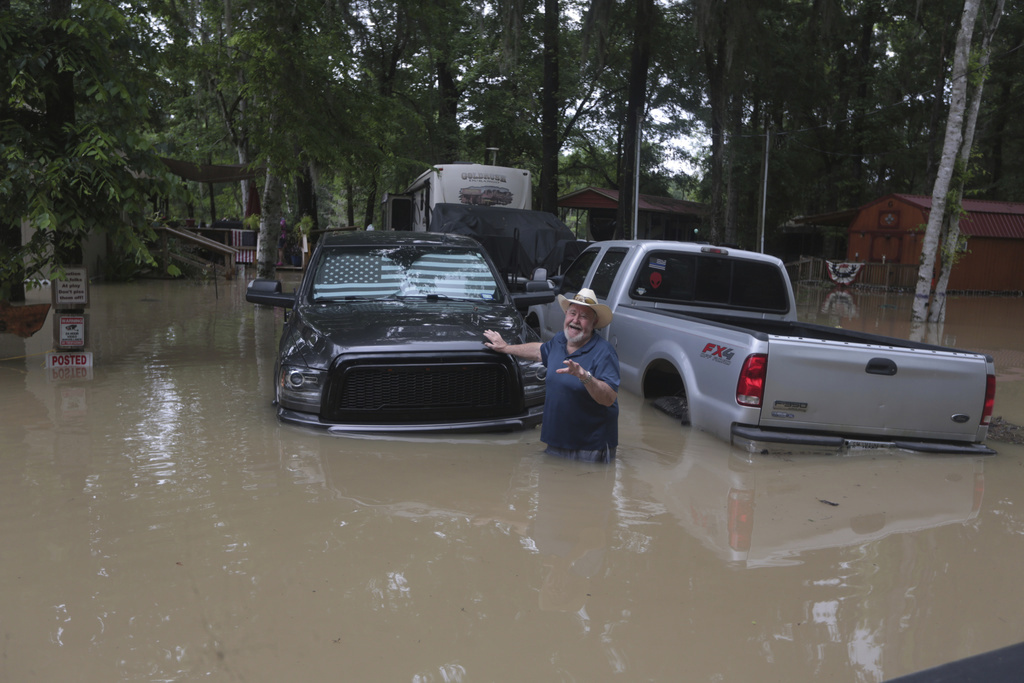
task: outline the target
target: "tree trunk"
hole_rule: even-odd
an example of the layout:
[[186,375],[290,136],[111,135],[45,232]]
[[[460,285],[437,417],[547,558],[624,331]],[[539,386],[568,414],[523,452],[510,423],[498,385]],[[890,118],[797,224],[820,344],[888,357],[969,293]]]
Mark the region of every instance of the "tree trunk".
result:
[[375,212],[377,201],[378,192],[377,190],[379,185],[375,178],[368,189],[367,187],[366,207],[363,226],[367,226],[373,224],[375,217]]
[[741,152],[737,148],[742,126],[742,99],[739,95],[734,93],[731,99],[728,122],[730,133],[729,141],[725,147],[724,171],[725,185],[725,194],[724,235],[723,244],[737,244],[737,220],[739,197],[739,182],[735,179],[733,174],[735,163]]
[[716,43],[714,53],[705,46],[705,62],[707,67],[709,96],[711,111],[711,153],[710,166],[711,183],[709,241],[713,244],[719,243],[723,219],[723,191],[724,143],[726,112],[725,63],[725,39],[719,36]]
[[347,225],[351,226],[355,225],[355,187],[351,177],[351,172],[346,172],[346,178],[345,182],[346,192],[346,213]]
[[641,129],[645,109],[650,55],[651,27],[654,20],[654,0],[637,0],[634,30],[634,42],[631,60],[630,79],[628,85],[628,104],[621,169],[619,180],[619,201],[616,225],[616,237],[628,239],[633,237],[635,208],[638,201],[637,182],[640,172],[638,161]]
[[281,216],[282,196],[282,181],[268,164],[264,185],[262,201],[262,210],[256,258],[257,266],[257,278],[273,278],[276,272],[275,265],[277,261],[277,241]]
[[17,301],[25,301],[26,297],[24,282],[26,275],[21,255],[22,239],[21,225],[13,223],[0,226],[0,255],[13,255],[10,265],[4,269],[8,274],[8,278],[0,281],[0,300]]
[[[249,165],[251,159],[249,141],[247,116],[248,100],[244,97],[239,98],[237,105],[237,114],[232,112],[232,108],[222,98],[218,97],[227,133],[235,148],[239,164]],[[233,36],[233,9],[231,0],[223,0],[223,27],[225,35],[225,44],[231,44]],[[250,206],[249,192],[254,191],[255,187],[250,185],[248,181],[240,181],[242,214],[245,215],[246,207]],[[244,91],[247,81],[245,69],[239,68],[236,73],[236,78],[239,89]],[[213,197],[213,188],[211,184],[211,222],[216,221],[215,208]]]
[[[872,73],[877,69],[872,56],[876,53],[874,46],[876,27],[883,12],[880,0],[871,0],[862,4],[863,13],[859,28],[859,35],[855,59],[855,110],[860,111],[868,105]],[[865,187],[864,141],[865,116],[853,116],[851,123],[850,137],[855,140],[853,157],[849,159],[855,184],[860,189],[857,196],[858,201],[862,203],[868,199],[864,197]]]
[[980,0],[965,0],[956,46],[952,74],[951,100],[947,120],[945,139],[940,163],[933,188],[931,207],[925,232],[912,310],[912,323],[920,324],[925,321],[930,298],[940,240],[940,235],[946,208],[946,197],[950,186],[955,164],[963,138],[963,127],[966,104],[967,84],[970,48]]
[[560,82],[559,65],[559,30],[560,8],[559,0],[544,0],[543,34],[544,38],[543,61],[543,79],[541,107],[541,129],[542,149],[541,170],[539,184],[539,210],[557,214],[558,186],[558,165],[560,146],[558,131],[560,106],[559,93]]
[[439,61],[435,62],[435,67],[439,89],[438,106],[438,124],[441,147],[441,163],[448,163],[460,160],[459,139],[459,128],[457,116],[460,92],[456,82],[456,77],[451,64],[446,61]]
[[[954,175],[952,192],[958,205],[962,201],[965,179],[967,173],[984,86],[984,82],[991,56],[991,43],[1003,10],[1004,0],[996,0],[992,16],[985,19],[984,30],[977,60],[977,81],[970,89],[970,94],[962,141],[957,162],[959,172]],[[948,221],[944,222],[945,234],[943,239],[941,267],[934,294],[928,309],[928,322],[944,322],[946,309],[946,292],[952,268],[958,259],[960,240],[959,223],[960,211],[951,211],[948,215]]]
[[[45,65],[51,82],[55,84],[54,88],[47,91],[45,97],[45,120],[47,135],[57,149],[72,149],[75,143],[64,130],[66,126],[74,126],[76,119],[74,72],[63,67],[54,54],[50,56]],[[59,266],[79,264],[83,262],[83,253],[80,235],[58,222],[54,230],[54,263]],[[50,0],[47,4],[47,17],[57,34],[56,39],[60,43],[66,39],[60,35],[62,23],[71,13],[71,0]]]
[[996,104],[995,104],[990,136],[991,141],[990,164],[991,183],[994,188],[1000,188],[1004,186],[1005,180],[1004,160],[1009,141],[1009,137],[1006,132],[1010,121],[1010,117],[1014,115],[1014,93],[1013,84],[1005,79],[1000,86]]

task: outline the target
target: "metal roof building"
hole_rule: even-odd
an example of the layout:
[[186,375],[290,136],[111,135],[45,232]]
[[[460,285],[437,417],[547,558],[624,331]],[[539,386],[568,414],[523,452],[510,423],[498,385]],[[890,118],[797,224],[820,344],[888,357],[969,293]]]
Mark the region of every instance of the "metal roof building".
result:
[[[637,237],[641,239],[663,239],[681,241],[694,241],[700,239],[700,231],[707,208],[704,204],[671,198],[639,194]],[[616,217],[619,201],[619,191],[605,188],[587,187],[559,197],[558,203],[564,222],[577,225],[577,237],[599,241],[614,237]],[[581,229],[586,231],[585,235],[580,233]]]

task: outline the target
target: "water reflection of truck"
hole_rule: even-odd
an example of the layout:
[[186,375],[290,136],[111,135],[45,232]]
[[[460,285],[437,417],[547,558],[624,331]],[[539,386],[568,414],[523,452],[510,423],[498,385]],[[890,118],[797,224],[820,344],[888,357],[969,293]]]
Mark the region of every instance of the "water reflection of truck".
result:
[[931,458],[905,454],[887,453],[885,458],[806,456],[785,461],[761,456],[750,458],[736,450],[727,457],[687,454],[667,468],[665,464],[641,460],[633,463],[637,478],[651,486],[651,493],[681,525],[719,558],[749,568],[799,564],[802,554],[822,549],[858,546],[895,534],[969,522],[978,515],[984,495],[984,458]]

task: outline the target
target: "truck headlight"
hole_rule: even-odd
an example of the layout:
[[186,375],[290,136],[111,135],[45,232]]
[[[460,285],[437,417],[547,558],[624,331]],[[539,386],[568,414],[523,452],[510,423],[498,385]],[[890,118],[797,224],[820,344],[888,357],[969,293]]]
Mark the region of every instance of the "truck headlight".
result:
[[316,413],[320,412],[321,401],[325,375],[325,371],[293,366],[282,366],[279,381],[279,401],[283,407],[303,412]]

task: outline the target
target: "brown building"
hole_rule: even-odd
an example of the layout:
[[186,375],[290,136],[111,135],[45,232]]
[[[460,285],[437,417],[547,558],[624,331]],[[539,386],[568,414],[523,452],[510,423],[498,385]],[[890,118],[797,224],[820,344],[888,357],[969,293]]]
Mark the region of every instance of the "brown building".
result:
[[[967,238],[965,248],[951,273],[948,289],[954,291],[1024,291],[1024,203],[963,199],[964,214],[959,221],[960,233]],[[849,226],[848,234],[847,260],[853,262],[915,266],[919,263],[925,228],[931,208],[931,198],[917,195],[892,194],[860,207]]]
[[[707,212],[705,205],[695,202],[641,194],[638,209],[638,239],[659,239],[679,241],[698,241],[702,218]],[[563,220],[586,229],[586,234],[577,233],[579,238],[599,241],[613,238],[619,199],[619,191],[602,188],[588,187],[559,197],[558,203]],[[571,212],[578,214],[579,221],[566,220],[566,214]],[[627,240],[634,235],[626,235]]]

